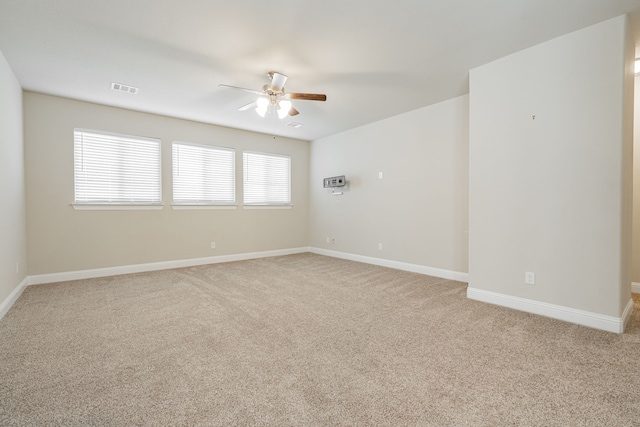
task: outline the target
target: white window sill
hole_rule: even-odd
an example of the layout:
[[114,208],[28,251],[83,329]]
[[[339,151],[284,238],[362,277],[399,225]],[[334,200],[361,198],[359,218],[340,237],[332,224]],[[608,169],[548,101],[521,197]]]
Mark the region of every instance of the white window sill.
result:
[[117,210],[121,211],[128,210],[162,210],[165,205],[159,204],[147,204],[149,205],[140,204],[77,204],[73,203],[72,206],[75,210]]
[[237,209],[237,205],[218,205],[196,204],[172,204],[172,209],[175,210],[233,210]]
[[243,205],[243,209],[292,209],[293,205]]

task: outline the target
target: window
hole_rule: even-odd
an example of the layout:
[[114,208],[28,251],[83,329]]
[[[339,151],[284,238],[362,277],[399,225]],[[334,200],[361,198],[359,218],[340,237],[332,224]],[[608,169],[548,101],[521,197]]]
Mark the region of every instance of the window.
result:
[[244,205],[289,205],[291,202],[290,179],[290,165],[291,161],[289,156],[263,153],[249,152],[244,151],[243,154],[243,167]]
[[159,139],[122,135],[74,129],[74,166],[75,204],[119,205],[161,205],[161,152]]
[[177,205],[235,205],[235,153],[233,149],[223,148],[179,142],[174,142],[172,148],[173,180],[173,203]]

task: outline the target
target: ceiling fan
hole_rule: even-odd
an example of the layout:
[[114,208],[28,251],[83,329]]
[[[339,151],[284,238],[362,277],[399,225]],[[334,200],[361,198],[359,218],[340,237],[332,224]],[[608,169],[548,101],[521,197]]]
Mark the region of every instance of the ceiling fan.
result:
[[270,83],[265,84],[262,91],[255,90],[223,84],[218,85],[220,86],[244,91],[259,95],[257,100],[239,108],[240,111],[245,111],[255,107],[257,112],[261,117],[265,117],[268,113],[276,115],[281,119],[299,114],[299,111],[294,108],[290,100],[326,101],[326,94],[294,93],[286,93],[284,86],[288,76],[277,72],[271,71],[266,75],[270,78]]

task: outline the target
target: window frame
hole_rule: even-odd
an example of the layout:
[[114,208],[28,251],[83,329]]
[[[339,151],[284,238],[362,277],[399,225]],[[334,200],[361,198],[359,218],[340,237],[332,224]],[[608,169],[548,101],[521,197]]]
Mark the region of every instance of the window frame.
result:
[[[176,210],[201,209],[233,209],[237,208],[237,195],[236,172],[236,148],[224,147],[205,144],[174,140],[171,146],[171,156],[172,196],[172,208]],[[231,172],[232,188],[233,201],[228,201],[224,202],[212,200],[197,200],[179,199],[176,202],[175,195],[176,186],[175,183],[175,175],[176,167],[174,155],[176,145],[181,146],[189,146],[214,151],[232,152]]]
[[[73,168],[74,194],[72,206],[77,210],[158,210],[163,208],[162,167],[162,142],[160,138],[156,138],[136,135],[131,135],[99,130],[80,128],[74,128],[73,133]],[[112,198],[112,200],[102,200],[99,198],[93,199],[78,197],[78,181],[82,179],[78,174],[78,161],[84,162],[84,157],[78,160],[78,134],[90,134],[107,139],[112,138],[114,143],[116,143],[115,139],[121,139],[135,142],[135,141],[155,144],[156,146],[152,157],[149,158],[155,166],[152,171],[154,182],[153,187],[156,198],[143,199],[126,201],[121,198]],[[126,165],[122,166],[126,166],[119,170],[119,174],[123,175],[127,173]],[[82,157],[84,154],[84,145],[80,149]],[[120,147],[120,154],[127,150]],[[116,181],[121,185],[122,181]]]
[[[272,153],[249,150],[243,150],[243,209],[291,209],[293,205],[292,202],[292,196],[291,163],[292,157],[287,154]],[[246,155],[255,155],[267,157],[287,159],[287,169],[288,174],[287,179],[288,189],[288,201],[286,202],[263,201],[255,202],[246,202],[247,192],[247,162]]]

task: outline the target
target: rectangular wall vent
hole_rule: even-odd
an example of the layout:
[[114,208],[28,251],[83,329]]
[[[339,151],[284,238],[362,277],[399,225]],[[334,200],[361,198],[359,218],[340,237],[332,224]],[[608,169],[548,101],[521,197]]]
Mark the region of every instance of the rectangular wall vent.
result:
[[111,85],[111,89],[113,90],[130,93],[131,94],[137,94],[139,89],[136,87],[131,86],[118,83],[112,83]]

